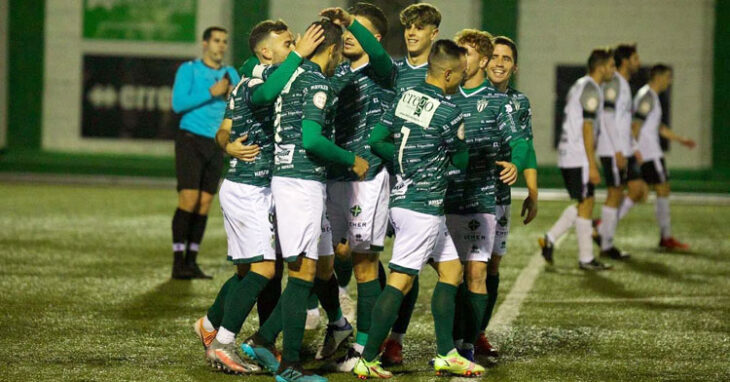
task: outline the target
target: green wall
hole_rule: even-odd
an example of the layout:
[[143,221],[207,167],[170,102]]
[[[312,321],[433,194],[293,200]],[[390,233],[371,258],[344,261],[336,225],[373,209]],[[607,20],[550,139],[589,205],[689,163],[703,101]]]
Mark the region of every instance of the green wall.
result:
[[714,39],[714,90],[712,138],[712,157],[713,169],[717,170],[730,177],[730,140],[728,127],[730,127],[730,43],[727,39],[730,35],[730,0],[717,0],[716,5],[715,18],[716,16]]
[[250,30],[259,22],[265,19],[269,18],[269,4],[268,0],[233,0],[233,8],[234,22],[233,27],[234,31],[233,42],[233,64],[237,69],[251,54],[248,39]]

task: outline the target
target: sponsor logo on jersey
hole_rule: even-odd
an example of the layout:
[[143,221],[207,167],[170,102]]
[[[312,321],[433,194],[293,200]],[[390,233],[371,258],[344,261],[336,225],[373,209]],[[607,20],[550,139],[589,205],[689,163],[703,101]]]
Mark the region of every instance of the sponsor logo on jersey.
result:
[[506,215],[503,215],[498,221],[499,225],[503,227],[506,227],[508,223],[508,220]]
[[467,225],[470,230],[472,231],[476,231],[481,225],[476,219],[471,219],[473,220],[469,221]]
[[357,217],[362,211],[361,207],[359,205],[355,205],[349,209],[353,217]]
[[437,109],[441,102],[434,98],[414,90],[409,90],[402,95],[396,106],[395,115],[400,118],[424,128],[428,128],[433,117]]

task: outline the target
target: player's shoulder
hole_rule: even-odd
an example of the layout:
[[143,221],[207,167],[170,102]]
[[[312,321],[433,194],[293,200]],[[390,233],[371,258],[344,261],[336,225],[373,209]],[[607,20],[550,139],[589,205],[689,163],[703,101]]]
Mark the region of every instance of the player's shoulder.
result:
[[351,71],[351,67],[349,62],[345,61],[338,65],[335,71],[335,76],[338,77],[344,76],[350,73]]

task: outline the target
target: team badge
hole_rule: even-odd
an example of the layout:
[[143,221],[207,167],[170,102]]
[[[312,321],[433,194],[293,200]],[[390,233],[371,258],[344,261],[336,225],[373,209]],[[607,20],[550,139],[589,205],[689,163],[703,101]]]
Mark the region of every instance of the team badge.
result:
[[647,114],[650,110],[651,109],[651,105],[650,101],[644,101],[646,102],[642,102],[639,108],[639,111],[643,114]]
[[316,93],[315,93],[313,97],[313,103],[317,108],[322,109],[325,107],[327,99],[327,95],[324,91],[320,91]]
[[598,99],[596,98],[590,98],[586,103],[586,110],[590,112],[596,111],[596,110],[598,106]]
[[607,88],[605,94],[606,99],[613,101],[616,99],[616,94],[617,96],[616,90],[612,88]]
[[482,112],[488,105],[489,101],[485,98],[481,98],[483,99],[478,100],[477,105],[477,110],[478,112]]

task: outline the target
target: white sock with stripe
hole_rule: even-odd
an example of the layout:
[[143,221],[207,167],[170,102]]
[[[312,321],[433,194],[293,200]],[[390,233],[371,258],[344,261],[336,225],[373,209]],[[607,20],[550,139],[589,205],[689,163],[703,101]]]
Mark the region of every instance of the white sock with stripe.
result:
[[577,217],[575,221],[577,239],[578,243],[578,253],[579,261],[583,263],[591,262],[594,258],[592,250],[592,221],[589,219]]
[[603,206],[602,211],[601,223],[600,227],[599,232],[601,236],[601,250],[610,250],[613,246],[613,238],[614,238],[618,220],[617,209],[612,207]]
[[663,239],[671,237],[671,223],[669,201],[667,197],[657,197],[655,206],[656,218],[660,227],[661,237]]
[[577,209],[575,205],[571,205],[565,209],[558,220],[554,224],[547,234],[548,238],[551,242],[551,243],[555,243],[566,231],[572,227],[576,220],[577,214]]
[[627,197],[626,196],[623,200],[618,212],[618,219],[620,220],[624,218],[628,213],[634,205],[635,203],[631,198]]

